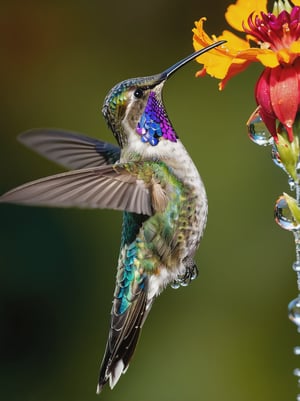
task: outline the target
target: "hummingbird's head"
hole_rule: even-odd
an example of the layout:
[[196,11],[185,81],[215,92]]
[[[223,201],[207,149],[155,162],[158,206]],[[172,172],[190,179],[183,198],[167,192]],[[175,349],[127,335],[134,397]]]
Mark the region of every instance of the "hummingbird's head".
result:
[[106,97],[104,103],[102,110],[104,117],[121,147],[123,147],[127,144],[130,135],[152,146],[158,145],[161,140],[168,140],[176,143],[177,136],[168,118],[162,102],[162,89],[165,82],[174,72],[190,61],[207,51],[226,42],[224,41],[219,41],[190,55],[159,74],[147,77],[129,79],[121,82],[112,88]]

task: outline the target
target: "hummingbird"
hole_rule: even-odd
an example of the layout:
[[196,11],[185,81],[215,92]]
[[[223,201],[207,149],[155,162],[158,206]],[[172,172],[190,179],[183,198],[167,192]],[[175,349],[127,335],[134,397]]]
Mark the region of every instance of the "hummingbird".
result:
[[173,127],[163,104],[162,91],[165,83],[179,68],[204,53],[226,42],[218,41],[186,57],[161,73],[145,77],[128,79],[114,86],[105,98],[102,110],[103,115],[117,142],[118,146],[74,132],[55,129],[34,129],[25,132],[18,137],[22,143],[49,159],[71,170],[27,183],[9,191],[0,197],[0,202],[39,206],[92,208],[107,208],[123,211],[122,233],[108,339],[101,366],[97,388],[98,395],[107,382],[113,388],[127,368],[135,350],[141,330],[156,297],[169,285],[175,288],[188,285],[199,274],[194,258],[206,225],[208,207],[205,188],[196,167]]

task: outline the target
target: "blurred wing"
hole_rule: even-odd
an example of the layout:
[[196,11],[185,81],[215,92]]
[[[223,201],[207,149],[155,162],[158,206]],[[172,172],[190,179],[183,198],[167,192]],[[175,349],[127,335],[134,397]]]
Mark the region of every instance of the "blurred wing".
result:
[[149,185],[129,172],[120,164],[114,166],[104,166],[96,168],[83,169],[59,174],[33,181],[18,187],[6,193],[0,198],[0,202],[32,205],[39,206],[66,207],[97,208],[106,208],[131,212],[148,215],[152,215],[152,197]]
[[120,159],[120,148],[109,143],[85,136],[81,134],[63,130],[53,129],[33,129],[20,134],[18,138],[21,143],[34,150],[48,159],[55,162],[68,169],[79,169],[91,167],[97,167],[102,165],[113,164]]

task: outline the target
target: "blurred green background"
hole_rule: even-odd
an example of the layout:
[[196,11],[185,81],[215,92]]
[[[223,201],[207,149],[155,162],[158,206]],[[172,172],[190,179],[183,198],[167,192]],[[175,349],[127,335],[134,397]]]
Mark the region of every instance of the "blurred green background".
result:
[[[278,196],[288,189],[286,177],[271,161],[270,150],[253,145],[247,137],[245,122],[254,108],[253,88],[261,66],[253,66],[230,82],[223,92],[218,92],[217,81],[208,77],[195,80],[194,75],[200,66],[192,61],[166,84],[164,94],[166,108],[176,130],[195,161],[206,184],[209,201],[208,226],[197,256],[200,276],[191,286],[177,290],[167,289],[156,302],[146,323],[134,358],[128,371],[112,392],[106,388],[101,396],[102,400],[159,401],[229,400],[256,401],[294,399],[297,391],[296,379],[291,373],[299,364],[291,349],[300,342],[294,326],[287,320],[287,303],[296,296],[296,279],[291,267],[295,257],[292,235],[280,229],[273,220],[273,206]],[[229,1],[202,2],[193,0],[112,1],[1,1],[0,26],[0,43],[1,53],[0,76],[1,88],[0,193],[27,181],[62,171],[59,167],[23,147],[15,140],[18,133],[33,127],[59,127],[78,131],[110,141],[114,140],[101,115],[101,106],[105,95],[114,84],[126,78],[157,73],[191,52],[193,22],[203,16],[208,16],[207,31],[217,34],[227,27],[223,16]],[[0,399],[7,401],[89,401],[98,399],[95,393],[98,372],[106,341],[119,245],[121,214],[113,211],[97,211],[67,210],[1,205],[0,304]]]

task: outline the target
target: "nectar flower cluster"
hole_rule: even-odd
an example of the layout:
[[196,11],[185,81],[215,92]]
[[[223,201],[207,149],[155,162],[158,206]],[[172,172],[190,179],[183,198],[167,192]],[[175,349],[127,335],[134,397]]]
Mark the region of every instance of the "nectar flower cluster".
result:
[[230,78],[246,69],[251,62],[260,62],[265,67],[255,87],[255,96],[261,117],[265,123],[273,137],[277,141],[278,121],[284,128],[291,142],[293,138],[293,125],[300,107],[300,11],[300,0],[293,0],[294,7],[287,1],[280,0],[274,4],[273,12],[266,12],[267,1],[259,0],[251,2],[244,0],[237,0],[236,4],[229,5],[225,17],[227,22],[238,31],[245,33],[245,40],[225,29],[220,37],[206,35],[203,26],[205,18],[201,18],[195,25],[193,39],[194,49],[198,50],[218,40],[226,39],[227,43],[215,49],[208,54],[204,54],[197,58],[198,63],[205,65],[195,76],[202,76],[207,73],[221,80],[219,88],[223,89],[226,83]]

